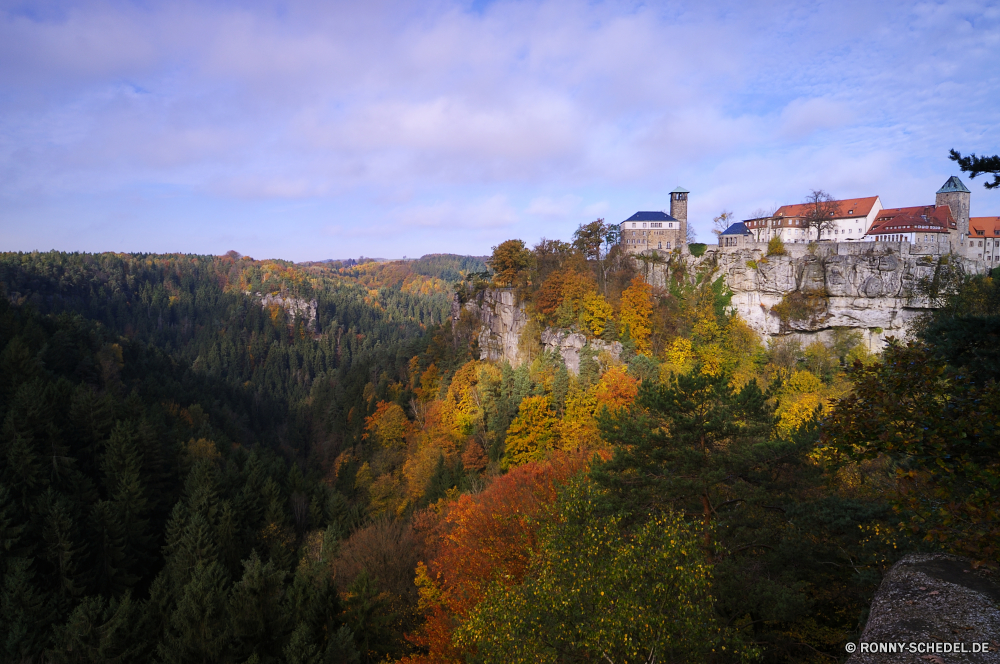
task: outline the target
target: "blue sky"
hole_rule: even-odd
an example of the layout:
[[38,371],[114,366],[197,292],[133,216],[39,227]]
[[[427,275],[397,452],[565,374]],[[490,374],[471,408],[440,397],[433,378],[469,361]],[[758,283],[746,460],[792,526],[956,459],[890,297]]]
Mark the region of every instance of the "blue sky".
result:
[[[233,249],[256,258],[276,257],[299,261],[356,256],[402,257],[437,252],[483,254],[505,239],[569,238],[577,225],[601,217],[617,223],[637,210],[664,209],[675,185],[691,189],[690,217],[701,239],[710,239],[711,218],[727,208],[743,219],[761,208],[801,201],[815,187],[842,198],[880,195],[885,207],[931,204],[937,188],[958,169],[946,158],[949,147],[991,155],[1000,152],[1000,11],[998,2],[670,2],[295,2],[0,2],[0,250],[128,251],[218,253]],[[972,215],[1000,215],[1000,194],[962,177],[972,191]]]

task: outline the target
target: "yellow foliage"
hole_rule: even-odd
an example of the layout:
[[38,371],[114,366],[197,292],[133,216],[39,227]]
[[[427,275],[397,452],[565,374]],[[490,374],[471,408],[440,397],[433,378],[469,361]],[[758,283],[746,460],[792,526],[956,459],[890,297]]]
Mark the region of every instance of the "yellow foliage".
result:
[[806,392],[798,395],[780,406],[777,412],[780,418],[778,426],[778,432],[784,436],[789,436],[803,424],[811,418],[817,407],[825,405],[821,396],[814,392]]
[[409,429],[409,421],[403,409],[396,403],[382,401],[378,403],[375,413],[364,420],[366,424],[363,439],[373,439],[384,448],[401,447],[405,444],[405,439]]
[[197,439],[191,438],[185,445],[185,451],[188,457],[193,461],[221,459],[221,455],[214,441],[203,438]]
[[446,396],[442,413],[442,420],[453,427],[462,436],[472,435],[481,427],[483,416],[482,402],[479,390],[480,379],[497,383],[500,379],[500,370],[495,367],[473,360],[460,367],[453,377]]
[[824,388],[821,380],[809,371],[803,370],[795,372],[785,384],[783,387],[783,392],[790,395],[811,392],[819,392]]
[[601,443],[598,426],[594,415],[598,405],[595,387],[587,390],[579,389],[572,390],[567,397],[563,416],[557,425],[557,429],[562,449],[567,451],[577,449],[590,449],[599,447]]
[[667,348],[664,353],[664,362],[660,368],[660,374],[661,380],[666,380],[670,374],[686,374],[690,372],[694,364],[695,355],[693,349],[693,345],[690,339],[682,337],[677,337]]
[[607,322],[613,317],[613,309],[603,296],[595,292],[588,292],[583,296],[584,321],[588,328],[594,336],[601,336],[605,329]]
[[544,396],[534,396],[526,398],[521,402],[518,415],[509,426],[505,443],[504,466],[512,467],[543,459],[547,453],[555,447],[556,439],[556,419],[548,406],[548,398]]
[[651,317],[653,305],[652,296],[652,287],[637,275],[632,281],[630,286],[622,292],[619,320],[623,329],[627,327],[631,339],[635,343],[636,351],[642,354],[650,354]]
[[723,370],[723,366],[722,349],[718,344],[712,343],[698,349],[697,353],[701,366],[701,372],[706,375],[716,377],[722,374]]

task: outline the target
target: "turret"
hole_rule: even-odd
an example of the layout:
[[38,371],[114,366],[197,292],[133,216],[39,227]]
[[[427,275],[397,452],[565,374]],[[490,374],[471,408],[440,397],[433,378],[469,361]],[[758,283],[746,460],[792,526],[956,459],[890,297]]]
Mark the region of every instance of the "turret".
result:
[[964,241],[969,235],[970,203],[971,193],[957,176],[951,176],[936,193],[935,206],[946,206],[950,208],[952,216],[955,220],[960,238],[964,246]]
[[670,216],[679,221],[680,231],[677,246],[682,247],[683,252],[687,250],[687,245],[686,241],[687,233],[688,209],[688,194],[691,192],[679,186],[670,193]]

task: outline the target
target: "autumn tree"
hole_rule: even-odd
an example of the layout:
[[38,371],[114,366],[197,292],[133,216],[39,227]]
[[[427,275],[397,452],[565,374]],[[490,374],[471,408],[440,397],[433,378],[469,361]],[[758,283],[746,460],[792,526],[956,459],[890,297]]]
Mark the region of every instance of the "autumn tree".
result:
[[724,209],[719,215],[713,218],[713,226],[712,231],[716,236],[720,236],[723,232],[729,228],[735,218],[733,212]]
[[494,280],[497,285],[507,287],[521,285],[526,280],[528,272],[534,260],[534,255],[525,245],[523,240],[507,240],[494,248],[491,258],[487,260],[487,264],[494,273]]
[[653,309],[652,288],[645,280],[637,276],[632,279],[630,286],[622,293],[619,319],[622,329],[627,331],[635,346],[637,352],[647,354],[651,351],[650,338],[652,330],[651,323],[651,317]]
[[504,459],[507,466],[521,465],[530,461],[539,461],[554,448],[557,442],[554,413],[550,410],[548,396],[532,396],[524,399],[521,403],[518,415],[509,426],[505,443],[506,450]]
[[588,456],[555,453],[544,462],[533,462],[511,469],[478,494],[464,494],[438,511],[428,510],[417,516],[416,527],[425,536],[424,551],[428,557],[417,568],[417,584],[424,623],[407,638],[426,653],[403,658],[406,664],[439,664],[463,661],[465,652],[453,642],[452,635],[494,583],[513,586],[521,582],[529,566],[532,552],[537,546],[540,518],[546,507],[556,500],[558,487],[586,467]]
[[657,514],[631,533],[624,525],[621,515],[602,515],[597,508],[597,488],[583,478],[568,482],[555,506],[544,517],[538,536],[540,542],[531,555],[523,582],[515,585],[494,584],[454,635],[457,644],[477,653],[477,659],[486,663],[582,661],[704,661],[723,649],[726,634],[717,621],[712,606],[710,568],[697,544],[698,534],[678,515]]
[[375,413],[365,419],[365,430],[364,439],[370,439],[386,448],[398,447],[404,445],[409,426],[409,421],[404,411],[397,403],[381,401],[377,405]]

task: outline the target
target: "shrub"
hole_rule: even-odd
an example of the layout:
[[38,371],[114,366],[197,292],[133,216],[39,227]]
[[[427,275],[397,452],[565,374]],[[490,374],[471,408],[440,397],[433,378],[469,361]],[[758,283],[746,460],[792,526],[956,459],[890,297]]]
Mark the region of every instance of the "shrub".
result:
[[792,321],[814,321],[827,309],[827,296],[821,291],[794,291],[785,295],[781,301],[771,309],[776,314],[785,326]]
[[693,243],[688,245],[688,248],[691,254],[696,257],[700,257],[704,254],[707,249],[707,244],[703,243]]
[[767,255],[785,255],[787,252],[783,242],[780,237],[773,237],[768,241]]

